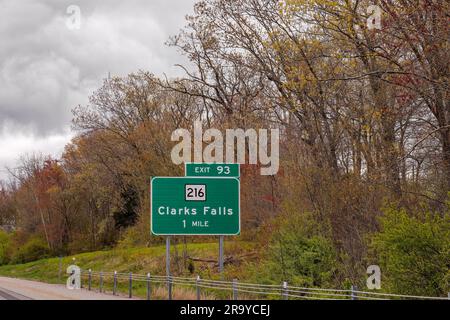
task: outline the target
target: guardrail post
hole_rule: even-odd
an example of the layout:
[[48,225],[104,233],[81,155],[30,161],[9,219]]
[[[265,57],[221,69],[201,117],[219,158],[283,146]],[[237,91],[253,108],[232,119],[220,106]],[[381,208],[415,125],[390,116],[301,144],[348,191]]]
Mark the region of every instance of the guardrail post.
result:
[[88,290],[91,291],[92,274],[92,270],[90,268],[88,271]]
[[172,280],[171,276],[169,276],[167,277],[168,281],[168,299],[171,300],[172,300]]
[[237,279],[233,279],[232,285],[233,293],[233,300],[238,300],[237,282]]
[[288,300],[288,293],[287,282],[283,282],[282,289],[282,296],[283,300]]
[[357,295],[356,291],[358,290],[357,287],[352,285],[351,288],[351,300],[359,300],[357,299]]
[[100,274],[99,287],[100,293],[104,292],[103,291],[103,273],[101,270]]
[[197,300],[201,300],[201,295],[200,288],[199,283],[200,285],[200,277],[201,276],[197,275],[196,282],[196,286]]
[[147,275],[147,300],[151,300],[151,275],[149,272]]
[[448,300],[450,300],[450,291],[448,294]]
[[129,278],[129,297],[131,300],[132,296],[132,274],[130,271]]
[[116,295],[117,289],[117,271],[114,271],[113,282],[113,295]]

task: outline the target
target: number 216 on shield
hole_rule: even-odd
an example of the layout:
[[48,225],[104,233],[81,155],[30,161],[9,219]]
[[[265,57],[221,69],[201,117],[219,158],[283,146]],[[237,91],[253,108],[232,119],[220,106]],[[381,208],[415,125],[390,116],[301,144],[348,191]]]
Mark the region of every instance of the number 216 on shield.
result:
[[185,200],[188,201],[206,201],[206,185],[185,185]]

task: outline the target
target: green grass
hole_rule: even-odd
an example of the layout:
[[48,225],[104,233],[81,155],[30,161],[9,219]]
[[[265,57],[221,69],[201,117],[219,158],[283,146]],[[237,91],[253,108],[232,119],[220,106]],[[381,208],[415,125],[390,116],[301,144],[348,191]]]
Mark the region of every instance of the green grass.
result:
[[[65,271],[69,265],[77,265],[83,270],[91,269],[97,272],[110,272],[144,274],[150,273],[154,275],[165,275],[165,246],[154,246],[156,247],[142,248],[118,249],[85,253],[61,258],[61,272],[59,276],[60,264],[60,258],[44,259],[24,264],[0,266],[0,276],[4,276],[53,283],[65,283],[67,276]],[[214,264],[205,262],[192,262],[188,259],[183,259],[184,245],[179,244],[171,246],[171,270],[173,275],[177,276],[194,277],[198,274],[203,278],[218,279],[219,275]],[[218,243],[195,243],[187,245],[187,256],[203,259],[218,259]],[[239,255],[254,250],[255,246],[251,243],[238,241],[227,241],[225,245],[225,255]],[[193,288],[187,287],[179,287],[174,290],[174,298],[195,298],[195,292]],[[133,295],[142,297],[146,296],[146,283],[136,281],[133,285]],[[165,285],[155,283],[152,288],[154,298],[166,298]],[[118,282],[118,290],[123,294],[128,292],[128,280],[124,279]],[[105,277],[103,289],[107,292],[112,293],[112,277]],[[225,269],[225,278],[231,278],[236,276],[237,268],[231,267]],[[227,297],[220,293],[216,294],[205,292],[204,298]],[[96,274],[92,279],[92,288],[99,288],[99,278]],[[195,270],[191,273],[187,267],[190,262]],[[87,287],[87,277],[83,276],[83,285]]]

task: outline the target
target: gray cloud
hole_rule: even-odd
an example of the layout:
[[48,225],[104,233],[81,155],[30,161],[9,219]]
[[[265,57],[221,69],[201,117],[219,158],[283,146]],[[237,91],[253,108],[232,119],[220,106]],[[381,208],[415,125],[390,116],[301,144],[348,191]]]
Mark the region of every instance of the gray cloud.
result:
[[[41,137],[65,133],[70,123],[71,115],[70,111],[75,105],[87,103],[87,96],[100,85],[102,80],[109,72],[113,75],[124,75],[140,69],[148,70],[157,74],[167,73],[171,75],[177,74],[178,70],[172,66],[183,58],[175,50],[164,45],[169,36],[175,34],[185,24],[184,16],[192,11],[194,0],[118,0],[100,1],[0,0],[0,126],[11,129]],[[66,26],[67,15],[66,10],[69,5],[78,5],[81,10],[81,30],[69,30]]]
[[[184,60],[174,48],[169,48],[164,44],[170,36],[176,34],[185,24],[185,15],[191,13],[195,0],[111,0],[105,1],[79,0],[0,0],[0,178],[6,178],[4,166],[14,167],[20,154],[38,152],[58,156],[74,134],[70,131],[71,109],[79,104],[86,104],[91,93],[100,86],[102,81],[108,74],[122,76],[141,69],[150,71],[158,75],[164,73],[174,76],[181,72],[172,65]],[[70,31],[65,24],[69,16],[66,12],[68,5],[78,5],[81,10],[81,29]]]

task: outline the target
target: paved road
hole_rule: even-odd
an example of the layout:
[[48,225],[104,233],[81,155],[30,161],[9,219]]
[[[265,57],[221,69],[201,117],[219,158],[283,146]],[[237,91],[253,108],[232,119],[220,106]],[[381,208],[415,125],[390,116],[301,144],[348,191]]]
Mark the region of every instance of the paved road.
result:
[[0,300],[130,300],[128,298],[97,293],[92,291],[83,290],[69,290],[63,285],[57,285],[25,280],[2,277],[0,277]]

